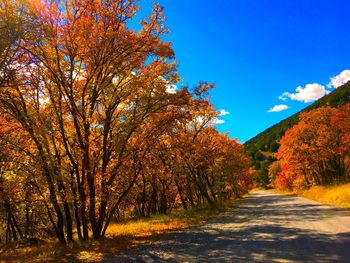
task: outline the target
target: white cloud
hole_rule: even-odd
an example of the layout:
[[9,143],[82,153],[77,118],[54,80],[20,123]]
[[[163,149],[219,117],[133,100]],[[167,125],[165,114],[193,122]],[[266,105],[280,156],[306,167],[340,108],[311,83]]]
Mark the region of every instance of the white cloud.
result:
[[276,105],[272,108],[269,109],[268,112],[279,112],[285,110],[289,108],[287,105],[281,104],[280,105]]
[[288,100],[287,99],[285,96],[287,92],[284,93],[280,96],[277,98],[284,101]]
[[225,110],[226,109],[221,109],[219,112],[219,116],[225,116],[229,114],[231,113]]
[[224,124],[226,122],[224,120],[214,117],[210,122],[211,126],[212,125]]
[[211,118],[209,119],[206,117],[201,116],[197,116],[195,119],[195,121],[189,126],[194,125],[194,126],[198,125],[200,126],[204,124],[207,126],[211,127],[215,125],[224,124],[225,122],[225,121],[216,117]]
[[[225,123],[225,120],[219,119],[218,117],[214,117],[209,121],[208,125],[211,126],[223,124]],[[224,109],[220,109],[222,110],[219,110],[219,115],[217,116],[225,116],[231,113],[229,113],[229,112]]]
[[173,84],[170,84],[166,85],[166,92],[170,94],[175,94],[177,91],[177,86]]
[[164,83],[165,81],[166,87],[166,92],[170,94],[176,94],[177,90],[177,86],[174,84],[172,84],[168,81],[162,76],[159,76],[159,80],[160,78]]
[[304,89],[302,86],[298,86],[295,91],[297,91],[294,93],[284,92],[279,98],[283,100],[287,99],[285,98],[290,98],[291,100],[302,101],[306,103],[318,100],[320,98],[330,93],[330,91],[326,90],[324,86],[317,83],[312,83],[314,84],[307,84]]
[[350,70],[345,70],[340,73],[340,74],[336,76],[331,78],[329,84],[328,83],[327,87],[332,88],[337,88],[345,84],[349,81],[350,81]]

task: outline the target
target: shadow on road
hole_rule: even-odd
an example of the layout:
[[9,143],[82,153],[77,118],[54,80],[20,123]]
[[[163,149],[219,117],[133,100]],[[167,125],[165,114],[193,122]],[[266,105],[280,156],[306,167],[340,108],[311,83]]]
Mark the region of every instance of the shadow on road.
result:
[[339,232],[325,231],[319,232],[308,228],[310,224],[318,223],[331,217],[344,216],[350,218],[350,213],[343,210],[306,201],[300,198],[287,196],[267,194],[258,192],[245,200],[240,207],[200,226],[162,236],[155,242],[143,245],[136,249],[133,249],[106,259],[106,262],[217,262],[350,262],[350,232]]

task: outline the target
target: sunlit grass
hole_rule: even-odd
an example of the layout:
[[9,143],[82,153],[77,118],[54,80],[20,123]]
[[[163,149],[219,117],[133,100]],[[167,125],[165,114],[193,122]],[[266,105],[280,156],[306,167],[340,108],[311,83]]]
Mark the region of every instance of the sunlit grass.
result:
[[118,223],[110,225],[107,232],[107,237],[113,237],[126,235],[141,236],[149,236],[155,234],[162,233],[162,232],[187,226],[187,222],[185,220],[173,219],[170,217],[165,216],[163,217],[153,217],[155,218],[137,220],[129,222],[116,224]]
[[188,227],[192,225],[196,225],[234,206],[238,201],[230,201],[225,203],[216,203],[212,206],[208,205],[189,210],[178,209],[167,215],[154,215],[148,218],[135,219],[117,223],[116,221],[110,225],[107,231],[105,240],[99,242],[93,241],[81,244],[77,242],[66,247],[62,247],[54,241],[46,241],[38,245],[24,247],[17,244],[13,244],[5,249],[0,249],[0,260],[6,260],[4,262],[91,262],[99,262],[106,256],[137,245],[146,241],[151,240],[160,234],[166,233]]
[[338,207],[348,209],[350,209],[350,183],[338,185],[328,186],[314,186],[309,189],[303,190],[284,191],[275,189],[272,189],[271,191],[280,193],[285,194],[300,196],[320,202]]
[[97,262],[102,260],[104,255],[105,254],[93,251],[85,251],[85,250],[78,253],[77,258],[79,260],[85,262]]
[[124,223],[115,223],[110,225],[107,232],[107,237],[123,236],[131,235],[137,237],[147,236],[151,236],[155,234],[159,234],[173,230],[183,228],[200,223],[205,220],[222,212],[233,206],[237,201],[231,201],[227,202],[220,202],[216,203],[212,206],[207,205],[193,209],[188,210],[180,209],[174,211],[168,215],[154,215],[148,218],[143,218],[141,219],[128,221]]
[[313,200],[333,205],[338,207],[350,209],[350,183],[346,184],[333,186],[315,186],[307,190],[301,191],[300,194],[301,196],[312,199]]

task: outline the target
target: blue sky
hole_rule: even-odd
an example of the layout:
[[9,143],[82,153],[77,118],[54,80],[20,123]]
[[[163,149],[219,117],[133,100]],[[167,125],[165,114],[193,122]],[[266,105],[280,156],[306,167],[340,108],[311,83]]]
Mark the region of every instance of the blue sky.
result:
[[[171,32],[167,37],[173,44],[181,75],[185,84],[193,87],[200,81],[214,82],[217,88],[211,92],[212,101],[218,110],[224,109],[231,114],[221,117],[225,122],[217,126],[218,131],[230,133],[230,137],[245,141],[274,124],[309,105],[311,100],[329,92],[332,88],[327,87],[331,78],[343,73],[332,84],[338,83],[350,78],[350,71],[344,71],[350,68],[350,0],[222,0],[210,1],[188,0],[158,0],[164,8],[167,19],[166,24]],[[153,1],[141,0],[142,9],[140,16],[148,12]],[[277,112],[267,112],[276,105],[280,105],[275,110],[287,109]],[[277,98],[284,93],[283,100]],[[299,92],[294,91],[299,87]]]

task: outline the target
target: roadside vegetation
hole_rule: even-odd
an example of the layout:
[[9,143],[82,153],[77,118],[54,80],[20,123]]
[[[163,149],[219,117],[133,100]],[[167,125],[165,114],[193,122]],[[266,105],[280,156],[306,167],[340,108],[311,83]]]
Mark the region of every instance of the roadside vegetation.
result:
[[276,155],[277,161],[270,166],[269,171],[271,183],[277,188],[290,190],[299,189],[304,189],[315,185],[322,186],[337,185],[349,182],[350,178],[350,105],[348,104],[337,108],[327,107],[323,107],[301,114],[299,123],[287,131],[280,141],[281,145]]
[[234,201],[219,202],[214,205],[205,205],[188,210],[178,209],[167,215],[152,215],[147,218],[141,218],[129,220],[122,222],[114,222],[110,225],[106,234],[106,238],[102,241],[76,242],[64,247],[54,240],[46,240],[34,245],[29,245],[18,241],[0,247],[1,260],[8,262],[55,262],[59,260],[61,262],[67,261],[82,262],[96,262],[101,261],[104,257],[141,244],[144,242],[154,240],[159,235],[182,229],[190,226],[197,225],[235,206],[239,200]]
[[[251,163],[243,145],[239,141],[217,131],[215,125],[220,122],[220,113],[211,102],[209,93],[215,84],[200,82],[195,88],[182,85],[171,43],[164,40],[168,31],[164,24],[165,18],[162,7],[155,3],[150,10],[150,14],[139,21],[135,21],[140,8],[137,0],[57,0],[0,0],[0,245],[4,254],[8,253],[25,262],[33,257],[45,262],[52,253],[55,259],[77,252],[87,259],[91,251],[102,254],[128,246],[155,234],[186,226],[216,213],[219,204],[238,199],[252,189]],[[62,246],[58,250],[56,241]]]
[[345,184],[333,186],[315,186],[310,188],[310,189],[298,192],[297,193],[302,196],[310,199],[328,204],[338,207],[348,209],[350,209],[350,183]]
[[318,201],[344,208],[350,208],[350,125],[350,105],[346,104],[339,107],[322,107],[306,112],[300,114],[300,121],[286,132],[279,142],[280,146],[277,153],[273,156],[277,159],[268,166],[268,186],[312,199]]
[[328,186],[313,186],[308,189],[283,190],[273,189],[272,191],[284,194],[301,196],[315,201],[331,205],[337,207],[346,209],[350,209],[350,183],[338,185]]

